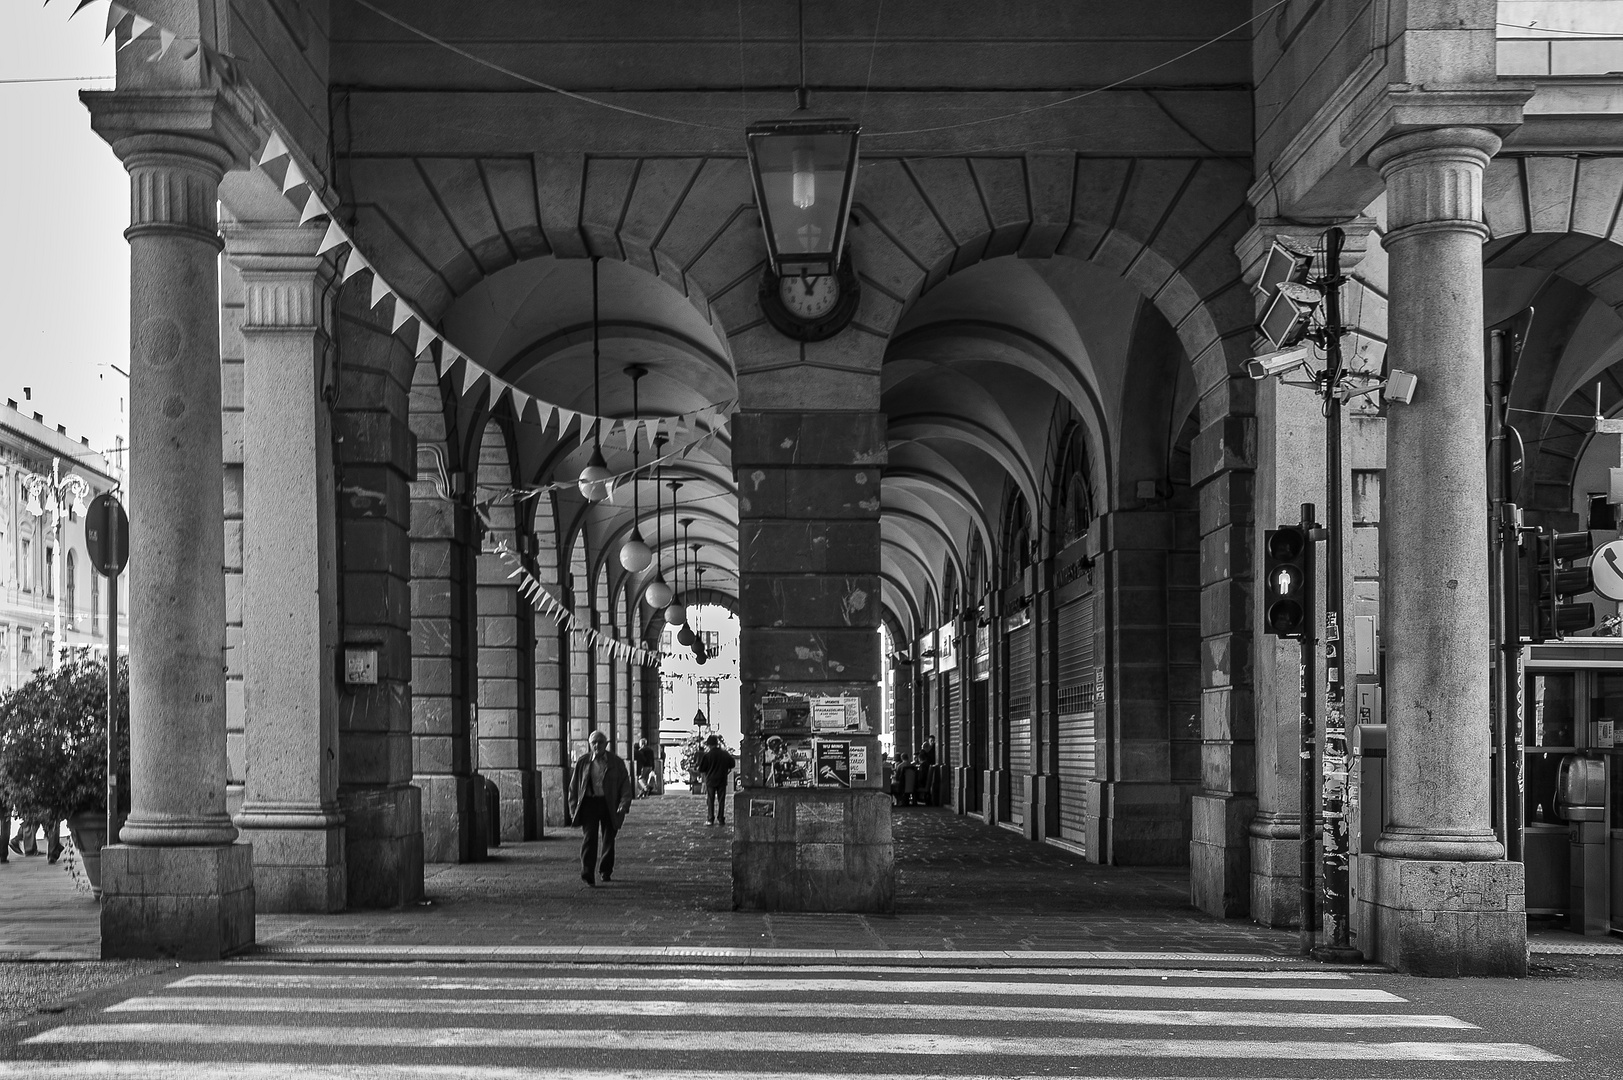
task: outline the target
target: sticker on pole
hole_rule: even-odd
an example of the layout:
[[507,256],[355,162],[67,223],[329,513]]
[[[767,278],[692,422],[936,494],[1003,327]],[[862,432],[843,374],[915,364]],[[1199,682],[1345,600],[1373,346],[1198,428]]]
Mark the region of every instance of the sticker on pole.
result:
[[1623,540],[1609,542],[1596,549],[1591,558],[1590,568],[1595,592],[1606,599],[1623,602]]

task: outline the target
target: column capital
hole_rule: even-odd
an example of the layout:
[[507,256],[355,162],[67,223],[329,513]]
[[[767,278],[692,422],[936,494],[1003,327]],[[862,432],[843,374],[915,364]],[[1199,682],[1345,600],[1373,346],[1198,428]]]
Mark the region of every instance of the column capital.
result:
[[1406,133],[1381,143],[1370,152],[1369,160],[1386,181],[1388,196],[1388,243],[1401,239],[1415,231],[1440,229],[1476,233],[1485,239],[1488,231],[1483,219],[1483,178],[1488,162],[1501,146],[1500,136],[1484,128],[1454,127]]
[[256,223],[228,223],[222,227],[227,256],[240,275],[246,289],[244,332],[293,330],[305,331],[323,329],[327,321],[322,306],[322,297],[336,270],[331,257],[315,254],[325,233],[324,224]]

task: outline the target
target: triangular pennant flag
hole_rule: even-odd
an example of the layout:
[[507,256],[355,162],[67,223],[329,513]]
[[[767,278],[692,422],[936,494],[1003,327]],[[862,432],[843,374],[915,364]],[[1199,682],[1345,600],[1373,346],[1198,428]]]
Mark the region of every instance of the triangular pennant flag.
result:
[[513,387],[509,387],[513,403],[513,410],[516,417],[522,422],[526,410],[531,399],[529,395]]
[[551,421],[555,408],[552,404],[541,399],[531,399],[537,416],[533,422],[543,430]]
[[122,21],[130,14],[127,8],[115,2],[109,5],[104,41],[112,35]]
[[415,355],[420,356],[427,350],[438,337],[427,321],[420,318],[417,343]]
[[96,0],[79,0],[70,16],[70,19],[77,15],[80,11],[96,2]]
[[284,194],[296,187],[306,182],[304,175],[295,162],[290,161],[283,181],[282,190]]
[[586,417],[583,413],[580,418],[578,446],[583,446],[591,433],[599,432],[599,445],[601,445],[600,431],[599,426],[600,422],[595,417],[593,423],[588,423]]
[[393,295],[393,292],[381,275],[374,274],[369,307],[375,308],[382,299]]
[[391,322],[391,332],[398,332],[405,323],[416,316],[414,311],[405,302],[397,300],[394,313]]
[[189,42],[181,49],[180,56],[183,59],[189,59],[197,54],[199,48],[198,43],[187,40]]
[[561,442],[571,423],[574,421],[577,414],[570,410],[565,409],[561,407],[554,407],[557,413],[558,421],[557,438]]
[[287,158],[287,143],[283,142],[281,132],[271,132],[271,136],[265,142],[265,148],[260,153],[260,162],[261,166],[269,161],[275,161],[279,158]]
[[149,57],[149,62],[154,62],[162,59],[167,53],[178,36],[172,30],[159,26],[160,46],[159,51]]
[[361,253],[352,246],[347,258],[341,280],[346,283],[352,276],[363,270],[371,270],[370,265]]
[[308,196],[298,224],[302,225],[317,217],[324,216],[329,216],[329,212],[316,191],[313,187]]
[[117,47],[120,51],[134,42],[155,25],[152,21],[139,15],[134,15],[131,22],[129,37]]
[[636,434],[637,424],[630,422],[616,422],[613,428],[616,433],[622,436],[624,445],[627,450],[632,449]]
[[334,248],[350,243],[337,219],[329,220],[329,224],[317,252],[318,256]]
[[492,388],[488,407],[488,411],[494,412],[500,404],[502,399],[511,388],[506,382],[492,375],[491,378]]
[[644,422],[645,438],[650,449],[654,448],[659,437],[662,421],[660,418],[654,418]]
[[442,346],[439,354],[435,359],[435,364],[437,376],[443,379],[456,358],[450,355],[452,351],[442,340]]

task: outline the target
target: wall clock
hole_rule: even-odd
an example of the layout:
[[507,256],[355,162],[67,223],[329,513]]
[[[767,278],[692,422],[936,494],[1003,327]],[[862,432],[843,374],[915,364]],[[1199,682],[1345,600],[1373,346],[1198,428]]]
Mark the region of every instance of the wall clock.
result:
[[855,314],[860,297],[860,287],[848,256],[842,261],[836,274],[811,277],[796,275],[780,276],[768,268],[763,276],[759,292],[759,302],[769,322],[783,334],[798,341],[820,341],[835,335],[849,324]]

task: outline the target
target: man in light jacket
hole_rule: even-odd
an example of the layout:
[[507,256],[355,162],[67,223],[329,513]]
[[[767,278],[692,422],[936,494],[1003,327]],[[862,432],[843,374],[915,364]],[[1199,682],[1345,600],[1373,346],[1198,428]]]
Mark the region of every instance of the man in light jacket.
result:
[[[630,807],[634,790],[628,770],[623,760],[607,749],[608,738],[601,730],[594,730],[588,737],[589,752],[575,762],[568,792],[569,821],[583,828],[581,879],[589,886],[594,886],[599,869],[604,882],[611,881],[615,860],[614,844],[616,835]],[[601,861],[599,861],[599,834],[601,834]]]

